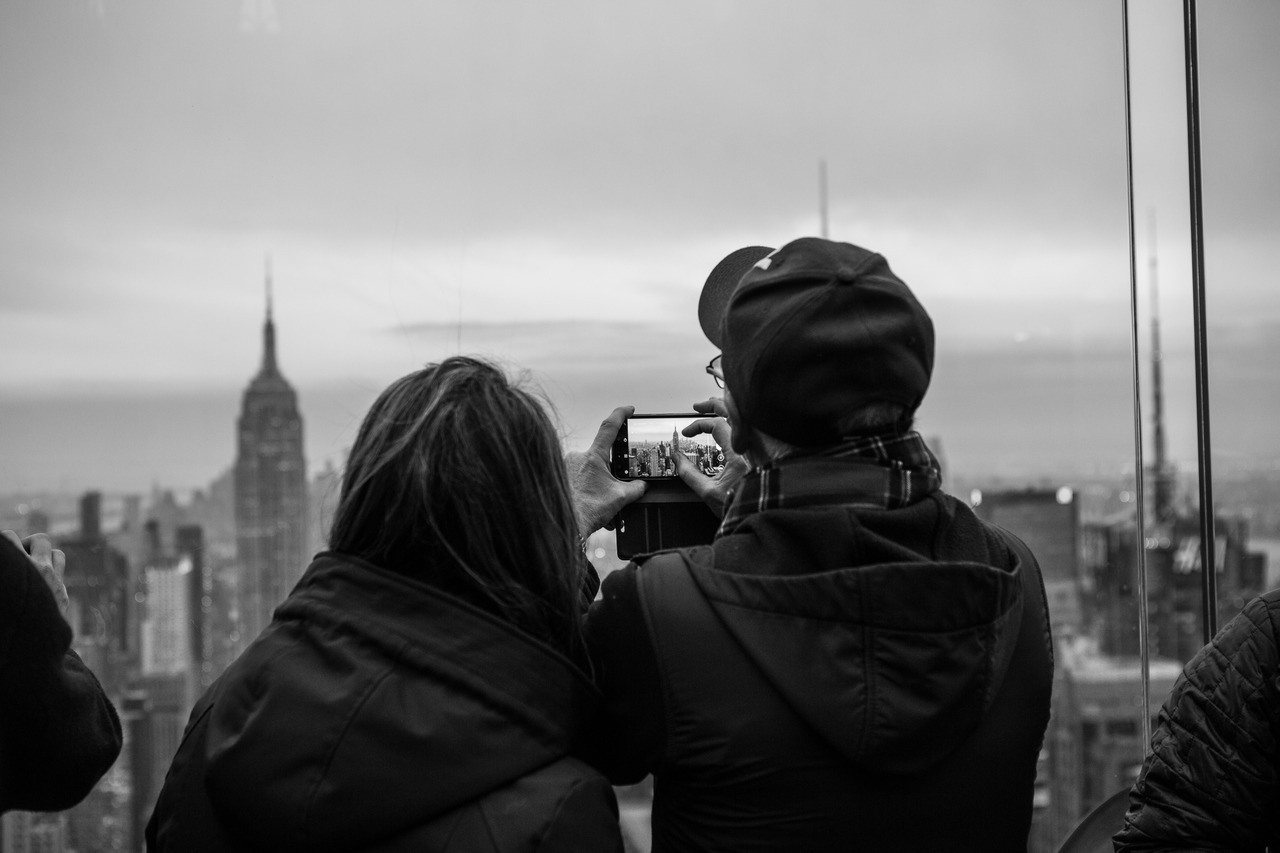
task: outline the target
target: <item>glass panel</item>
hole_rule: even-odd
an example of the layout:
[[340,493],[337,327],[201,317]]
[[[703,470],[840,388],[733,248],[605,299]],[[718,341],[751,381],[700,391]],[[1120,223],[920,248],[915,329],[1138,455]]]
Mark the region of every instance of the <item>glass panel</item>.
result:
[[[719,392],[703,368],[715,354],[695,320],[699,290],[712,265],[731,249],[821,232],[881,251],[931,312],[938,336],[934,379],[917,424],[944,464],[944,488],[1027,541],[1043,567],[1057,648],[1053,716],[1041,756],[1031,850],[1053,850],[1087,810],[1130,783],[1143,758],[1119,7],[998,0],[873,3],[446,4],[248,1],[214,4],[85,2],[0,4],[0,187],[0,332],[10,364],[0,377],[0,527],[51,532],[65,552],[76,648],[116,700],[130,743],[86,803],[59,816],[5,815],[3,837],[69,849],[138,849],[141,830],[193,701],[244,648],[323,542],[358,421],[382,386],[415,367],[459,351],[487,354],[530,373],[557,409],[568,446],[583,447],[615,404],[668,413]],[[1200,44],[1220,622],[1260,589],[1277,586],[1280,539],[1274,418],[1280,296],[1268,283],[1280,180],[1274,155],[1277,7],[1259,4],[1205,4]],[[1145,421],[1151,713],[1201,639],[1181,17],[1174,3],[1132,3],[1141,380]],[[645,849],[650,782],[619,792],[631,843]],[[603,574],[620,567],[613,533],[592,535],[587,551]],[[261,409],[252,388],[285,401]]]
[[1272,406],[1280,396],[1280,380],[1267,365],[1274,364],[1280,298],[1266,283],[1265,268],[1280,217],[1276,191],[1280,183],[1280,172],[1267,152],[1269,132],[1280,122],[1280,107],[1256,74],[1261,69],[1273,69],[1277,60],[1267,47],[1266,31],[1280,25],[1280,9],[1265,6],[1242,16],[1210,5],[1201,19],[1202,112],[1206,191],[1205,228],[1211,381],[1214,495],[1217,521],[1217,620],[1219,628],[1229,622],[1251,597],[1280,586],[1280,518],[1277,512],[1277,435],[1270,427]]

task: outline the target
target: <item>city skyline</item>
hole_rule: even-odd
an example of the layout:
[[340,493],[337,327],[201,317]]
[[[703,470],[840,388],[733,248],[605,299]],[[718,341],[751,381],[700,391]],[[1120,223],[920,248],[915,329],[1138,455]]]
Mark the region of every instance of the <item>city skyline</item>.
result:
[[[687,424],[702,417],[702,415],[691,414],[681,418],[640,417],[634,416],[628,419],[627,424],[629,447],[633,448],[647,444],[655,444],[661,442],[670,443],[673,434],[677,434]],[[701,433],[691,437],[680,435],[681,439],[692,443],[715,444],[711,434]],[[637,412],[637,416],[645,413]]]
[[[917,429],[945,450],[945,477],[1071,478],[1133,471],[1133,437],[1129,353],[1119,346],[1075,355],[1046,352],[1011,343],[999,351],[939,356],[929,393],[917,416]],[[235,417],[241,391],[233,386],[209,391],[155,394],[110,394],[85,399],[0,397],[0,477],[10,493],[101,491],[144,494],[161,487],[183,493],[205,488],[233,467],[235,436],[222,425]],[[585,447],[604,413],[623,403],[651,410],[672,410],[719,393],[700,370],[701,362],[682,353],[710,350],[708,344],[689,341],[687,348],[660,346],[650,360],[655,369],[630,372],[626,362],[614,365],[613,380],[591,375],[612,352],[584,364],[539,365],[497,357],[497,362],[517,374],[525,372],[546,393],[567,448]],[[1269,370],[1267,353],[1280,343],[1238,336],[1213,350],[1214,470],[1276,472],[1280,438],[1259,414],[1273,397],[1280,398],[1280,377]],[[309,476],[342,464],[363,415],[383,386],[353,379],[315,386],[297,385],[300,413],[307,426],[305,450]],[[1164,348],[1167,435],[1170,461],[1182,474],[1195,474],[1195,417],[1190,354]],[[1143,364],[1144,417],[1150,418],[1149,365]],[[613,330],[605,327],[584,334],[606,347]],[[542,328],[545,338],[562,339],[569,329]],[[252,355],[241,356],[241,374],[251,371]],[[252,317],[244,325],[258,329]]]

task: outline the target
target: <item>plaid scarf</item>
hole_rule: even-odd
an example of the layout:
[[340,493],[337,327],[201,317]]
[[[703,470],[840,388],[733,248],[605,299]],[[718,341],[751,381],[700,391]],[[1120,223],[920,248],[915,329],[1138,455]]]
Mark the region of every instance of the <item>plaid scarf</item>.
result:
[[730,534],[750,514],[770,509],[841,505],[875,509],[895,509],[909,506],[937,490],[941,484],[941,474],[938,462],[916,431],[906,433],[854,438],[817,453],[785,457],[746,475],[729,496],[729,504],[718,535]]

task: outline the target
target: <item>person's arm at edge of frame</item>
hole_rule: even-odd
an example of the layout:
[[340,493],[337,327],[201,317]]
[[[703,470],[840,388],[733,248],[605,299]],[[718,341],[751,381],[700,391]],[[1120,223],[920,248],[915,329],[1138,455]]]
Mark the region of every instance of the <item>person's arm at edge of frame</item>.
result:
[[[1275,723],[1280,717],[1280,598],[1271,595],[1253,599],[1187,666],[1161,710],[1150,753],[1130,794],[1130,805],[1123,826],[1114,839],[1116,851],[1229,850],[1263,850],[1276,826],[1268,817],[1280,797],[1280,744]],[[1195,772],[1214,771],[1212,779],[1196,779]],[[1218,775],[1227,772],[1227,785]]]
[[0,812],[9,809],[52,811],[67,809],[82,800],[116,760],[122,747],[122,730],[118,715],[97,679],[71,647],[72,629],[65,619],[66,595],[60,576],[62,552],[53,550],[47,537],[41,534],[28,538],[31,555],[14,532],[5,531],[0,544],[0,570],[5,595],[19,594],[21,598],[6,602],[7,634],[0,639],[0,759]]

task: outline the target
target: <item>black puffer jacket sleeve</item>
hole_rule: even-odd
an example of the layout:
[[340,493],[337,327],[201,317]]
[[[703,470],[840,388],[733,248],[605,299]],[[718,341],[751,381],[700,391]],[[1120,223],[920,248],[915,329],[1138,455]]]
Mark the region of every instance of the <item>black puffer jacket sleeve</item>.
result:
[[1280,589],[1252,601],[1187,666],[1161,710],[1150,753],[1131,795],[1124,826],[1114,839],[1116,851],[1196,850],[1211,851],[1259,851],[1280,849]]

